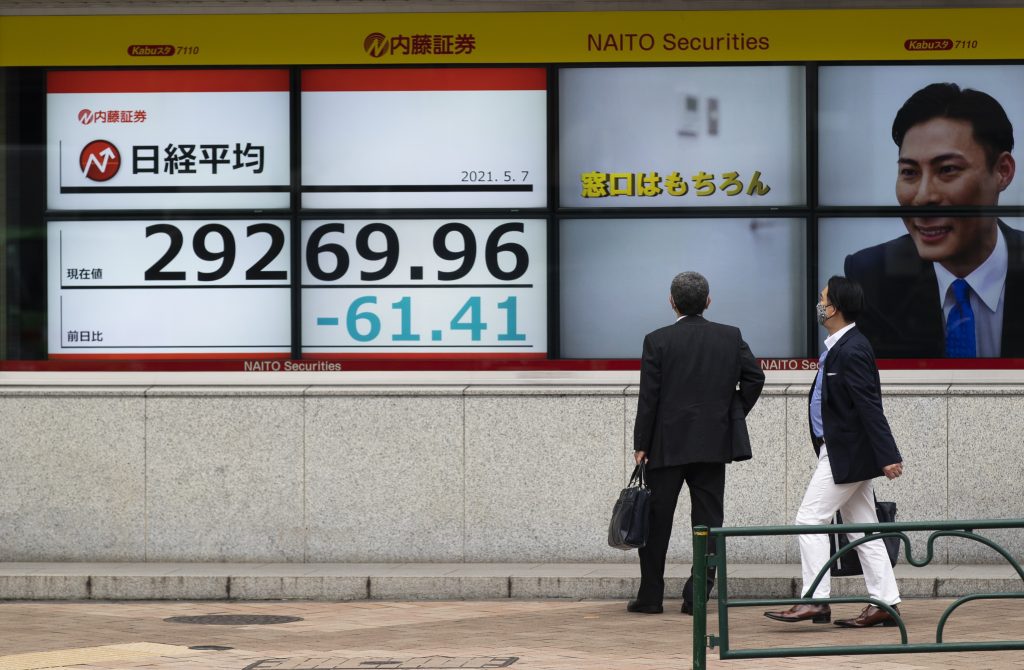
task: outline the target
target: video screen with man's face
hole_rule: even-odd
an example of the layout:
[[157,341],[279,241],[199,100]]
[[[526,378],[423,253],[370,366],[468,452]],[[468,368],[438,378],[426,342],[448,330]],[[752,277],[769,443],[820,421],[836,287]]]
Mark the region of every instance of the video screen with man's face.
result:
[[[831,275],[845,275],[858,281],[865,290],[866,309],[856,322],[871,342],[878,358],[1015,358],[1021,356],[1024,296],[1024,217],[1000,217],[994,226],[995,248],[979,267],[962,278],[946,269],[942,261],[928,259],[946,256],[938,250],[958,244],[981,244],[971,238],[983,238],[990,225],[973,217],[950,217],[942,221],[944,241],[922,241],[920,234],[908,232],[916,223],[912,218],[909,223],[897,218],[834,218],[819,219],[818,286],[824,286]],[[960,278],[968,284],[959,293],[954,285]]]
[[[900,109],[913,94],[935,83],[952,83],[961,88],[983,92],[999,103],[1018,135],[1024,128],[1024,65],[925,65],[921,66],[823,66],[819,69],[818,122],[818,152],[819,206],[898,206],[897,185],[900,151],[892,138],[893,122]],[[1015,206],[1024,205],[1024,179],[1013,180],[999,195],[997,204]]]
[[[1006,215],[1024,202],[1024,178],[1016,174],[1015,137],[1024,126],[1024,66],[965,65],[954,66],[826,66],[819,70],[819,206],[838,209],[836,217],[824,216],[818,221],[819,281],[822,286],[833,273],[857,280],[864,288],[866,305],[856,321],[881,358],[982,358],[1024,356],[1024,220]],[[846,206],[907,208],[901,216],[892,218],[845,218],[841,209]]]

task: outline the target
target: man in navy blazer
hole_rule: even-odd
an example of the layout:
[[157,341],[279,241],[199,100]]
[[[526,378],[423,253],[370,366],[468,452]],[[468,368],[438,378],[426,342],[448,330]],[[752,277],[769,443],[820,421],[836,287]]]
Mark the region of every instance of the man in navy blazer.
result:
[[[880,357],[1024,357],[1024,235],[989,213],[978,212],[961,217],[911,213],[903,217],[907,235],[848,256],[845,263],[845,274],[863,285],[869,307],[858,323]],[[990,207],[998,205],[1000,193],[1010,185],[1015,173],[1013,128],[1002,106],[988,94],[949,83],[934,83],[914,93],[899,110],[892,125],[892,137],[899,149],[896,197],[903,207]]]
[[[871,345],[858,329],[855,320],[863,312],[864,293],[858,284],[844,277],[833,276],[822,291],[816,310],[817,319],[828,331],[816,378],[809,395],[809,424],[811,440],[818,462],[796,517],[797,525],[821,525],[829,523],[838,509],[847,523],[877,523],[872,480],[883,475],[893,480],[903,473],[903,461],[883,412],[879,374]],[[888,605],[896,605],[901,600],[884,541],[876,540],[857,546],[869,596]],[[830,595],[830,576],[828,570],[812,595],[808,594],[809,587],[831,555],[827,534],[808,534],[799,536],[803,582],[801,593],[806,597],[828,599]],[[831,619],[830,605],[822,604],[797,604],[786,611],[765,612],[766,617],[783,622],[810,621],[827,624]],[[857,618],[835,621],[836,625],[855,628],[897,624],[886,610],[868,604]],[[863,534],[850,534],[851,541]]]
[[[708,281],[697,272],[685,272],[676,276],[671,283],[669,302],[678,317],[674,324],[649,333],[644,339],[638,405],[634,431],[635,461],[647,463],[647,482],[652,492],[649,536],[646,546],[639,550],[641,582],[636,599],[628,602],[628,612],[659,613],[663,611],[665,561],[678,497],[684,483],[689,487],[692,525],[721,526],[724,520],[723,505],[726,463],[751,458],[749,438],[742,422],[759,397],[765,377],[738,328],[709,321],[701,316],[710,303]],[[682,613],[693,614],[692,575],[684,587]],[[715,576],[711,570],[707,576],[709,591]]]

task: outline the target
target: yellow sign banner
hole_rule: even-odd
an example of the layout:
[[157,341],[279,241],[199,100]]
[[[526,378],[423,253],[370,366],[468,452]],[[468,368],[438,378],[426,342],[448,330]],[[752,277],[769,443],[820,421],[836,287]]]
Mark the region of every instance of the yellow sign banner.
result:
[[622,62],[626,63],[848,61],[879,60],[892,61],[1024,59],[1019,29],[1024,23],[1024,8],[968,9],[556,12],[384,14],[260,14],[88,16],[0,16],[0,66],[125,66],[482,64]]

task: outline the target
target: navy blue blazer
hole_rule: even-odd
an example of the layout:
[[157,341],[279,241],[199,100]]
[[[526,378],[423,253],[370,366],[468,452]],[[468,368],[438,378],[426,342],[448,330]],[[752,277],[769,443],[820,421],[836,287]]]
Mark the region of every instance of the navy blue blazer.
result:
[[903,461],[883,412],[880,381],[873,351],[869,342],[855,325],[831,348],[825,360],[821,404],[825,442],[834,481],[838,484],[862,481],[884,475],[881,468]]

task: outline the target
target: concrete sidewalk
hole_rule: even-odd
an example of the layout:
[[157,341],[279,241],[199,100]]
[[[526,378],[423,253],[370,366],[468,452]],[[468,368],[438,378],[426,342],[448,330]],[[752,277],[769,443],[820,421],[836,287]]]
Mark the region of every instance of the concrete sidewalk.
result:
[[[638,564],[471,564],[467,563],[361,564],[107,563],[0,563],[0,600],[268,600],[287,599],[325,601],[392,600],[483,600],[552,598],[585,599],[624,599],[633,596],[639,584]],[[930,565],[919,569],[901,563],[895,568],[901,592],[906,597],[953,597],[974,593],[1024,590],[1024,584],[1010,565]],[[799,597],[800,566],[791,564],[730,564],[728,578],[732,597]],[[686,564],[671,564],[666,570],[666,595],[679,594],[691,567]],[[863,580],[859,577],[833,579],[834,596],[863,594]]]
[[[665,615],[627,614],[623,600],[504,599],[464,601],[238,602],[89,602],[0,602],[0,670],[290,670],[490,668],[517,670],[659,670],[692,668],[692,618],[679,614],[679,600],[667,601]],[[707,667],[717,670],[950,670],[1024,670],[1024,651],[982,652],[786,658],[723,661],[709,651]],[[785,624],[767,620],[758,608],[730,609],[731,649],[894,644],[900,640],[897,628],[843,629],[833,625]],[[946,642],[1024,640],[1024,599],[970,602],[954,612],[945,629]],[[900,605],[911,643],[934,641],[936,623],[951,599],[907,599]],[[296,617],[302,620],[259,626],[249,618],[221,625],[167,621],[170,617],[215,615]],[[859,604],[834,605],[834,618],[856,615]],[[715,608],[711,608],[708,633],[718,633]]]

